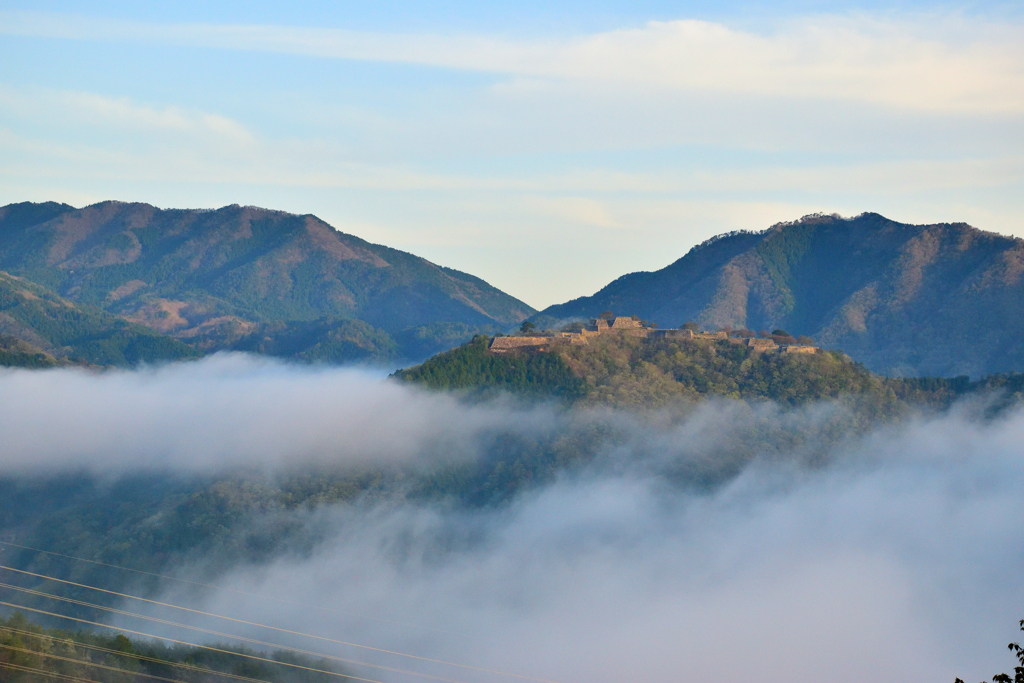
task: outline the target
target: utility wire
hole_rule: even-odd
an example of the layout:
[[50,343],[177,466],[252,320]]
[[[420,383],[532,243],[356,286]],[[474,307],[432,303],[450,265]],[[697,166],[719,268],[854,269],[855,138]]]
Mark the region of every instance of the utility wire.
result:
[[463,683],[457,680],[384,665],[330,655],[323,653],[285,646],[280,644],[213,630],[140,614],[53,594],[4,583],[0,583],[0,587],[45,598],[68,603],[171,626],[200,632],[220,637],[232,639],[273,648],[336,661],[432,679],[446,683]]
[[61,656],[8,645],[0,644],[0,648],[22,653],[26,653],[41,657],[88,666],[100,669],[133,675],[171,683],[186,683],[177,679],[172,679],[144,673],[132,671],[118,667],[113,667],[91,662],[92,661],[70,658]]
[[385,683],[375,679],[371,679],[294,664],[211,646],[204,645],[129,629],[116,627],[106,624],[12,603],[0,600],[0,605],[41,615],[65,619],[88,625],[104,628],[116,631],[188,646],[219,653],[232,655],[257,661],[265,662],[287,667],[368,683]]
[[0,630],[10,632],[29,637],[67,644],[80,648],[131,658],[139,660],[207,674],[214,674],[218,676],[251,683],[268,683],[267,681],[214,670],[183,663],[160,659],[132,652],[126,652],[70,639],[61,638],[45,634],[4,626],[0,626]]
[[339,614],[395,625],[406,626],[452,634],[457,633],[450,630],[395,620],[386,619],[342,610],[337,610],[287,599],[210,584],[188,580],[173,576],[145,571],[122,566],[31,547],[7,541],[0,541],[0,545],[13,547],[95,565],[195,586],[213,589],[292,605],[308,609],[313,609],[325,612]]
[[4,662],[0,662],[0,666],[17,671],[42,675],[61,679],[75,683],[101,683],[90,679],[85,679],[49,671]]
[[[0,569],[108,594],[201,615],[288,634],[300,636],[340,645],[353,647],[439,664],[492,674],[512,677],[544,683],[556,683],[545,679],[537,678],[424,657],[416,655],[344,641],[230,617],[118,592],[15,568],[0,564]],[[358,663],[351,660],[342,660],[351,663]]]

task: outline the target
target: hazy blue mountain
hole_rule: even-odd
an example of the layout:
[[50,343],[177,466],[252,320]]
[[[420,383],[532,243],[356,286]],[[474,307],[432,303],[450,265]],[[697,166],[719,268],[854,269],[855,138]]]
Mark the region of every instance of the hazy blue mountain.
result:
[[794,335],[808,335],[827,348],[841,348],[875,372],[892,375],[978,376],[1024,369],[1024,240],[985,232],[964,224],[908,225],[868,212],[855,218],[815,215],[758,232],[731,233],[708,240],[660,271],[631,273],[617,279],[593,295],[550,307],[533,318],[546,326],[562,320],[592,317],[606,311],[637,316],[669,328],[691,320],[710,330],[729,326],[757,331],[782,328]]
[[473,276],[433,264],[416,256],[340,233],[316,217],[234,205],[215,210],[162,210],[146,204],[105,202],[79,209],[61,204],[15,204],[0,208],[0,268],[40,284],[71,301],[95,306],[179,339],[202,351],[239,348],[318,360],[423,356],[465,341],[475,333],[506,328],[535,312],[530,307]]

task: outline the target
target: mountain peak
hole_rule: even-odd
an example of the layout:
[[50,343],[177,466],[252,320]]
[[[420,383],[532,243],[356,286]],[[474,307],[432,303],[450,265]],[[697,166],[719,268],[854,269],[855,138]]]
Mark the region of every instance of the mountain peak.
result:
[[[344,234],[317,217],[236,204],[210,210],[158,208],[148,204],[104,201],[79,209],[62,204],[14,205],[0,209],[0,267],[50,288],[75,303],[93,305],[176,336],[207,350],[231,348],[247,335],[298,335],[301,328],[309,345],[341,326],[379,352],[421,356],[457,343],[480,331],[497,331],[528,317],[535,310],[475,277],[436,265],[419,257]],[[364,328],[344,321],[363,320]]]
[[821,340],[824,345],[843,349],[875,371],[895,375],[980,375],[1019,369],[1024,365],[1024,315],[1018,303],[1024,296],[1024,240],[982,231],[963,223],[914,225],[896,222],[875,212],[847,218],[832,214],[811,214],[795,221],[778,223],[763,231],[739,231],[710,238],[662,270],[621,276],[594,295],[544,310],[535,320],[547,322],[593,317],[603,311],[627,312],[669,328],[691,319],[708,328],[784,329]]

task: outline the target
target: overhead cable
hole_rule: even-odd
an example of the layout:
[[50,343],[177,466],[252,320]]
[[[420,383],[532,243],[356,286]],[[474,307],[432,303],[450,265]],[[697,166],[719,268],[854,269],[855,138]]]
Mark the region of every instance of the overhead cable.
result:
[[133,652],[127,652],[104,647],[88,643],[15,628],[7,626],[0,626],[0,630],[15,633],[19,635],[52,641],[71,645],[75,647],[134,659],[173,667],[185,670],[208,674],[215,674],[219,676],[249,683],[268,683],[267,681],[225,672],[221,672],[180,662],[175,662],[152,657]]
[[209,651],[232,655],[248,659],[270,663],[290,668],[303,670],[368,683],[385,683],[375,679],[371,679],[280,661],[245,653],[241,653],[221,648],[189,642],[164,636],[160,636],[130,629],[117,627],[80,618],[7,602],[0,600],[0,605],[41,615],[65,619],[92,626],[104,628],[120,632],[197,648]]

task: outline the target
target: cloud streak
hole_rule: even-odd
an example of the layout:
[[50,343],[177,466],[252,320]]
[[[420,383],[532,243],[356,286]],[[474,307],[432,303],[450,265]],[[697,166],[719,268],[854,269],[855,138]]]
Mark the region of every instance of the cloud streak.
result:
[[532,41],[503,39],[485,35],[399,35],[304,27],[195,24],[167,25],[96,19],[57,14],[7,12],[0,15],[0,32],[15,35],[111,41],[133,41],[296,54],[322,58],[418,64],[452,69],[495,73],[530,79],[571,81],[648,89],[687,90],[767,96],[861,101],[913,110],[983,113],[1019,113],[1024,110],[1024,31],[1020,26],[993,26],[961,17],[929,18],[914,23],[863,17],[820,16],[791,22],[768,34],[756,34],[705,21],[689,20],[650,22],[643,26],[558,40]]
[[252,142],[254,136],[241,123],[215,113],[186,110],[175,106],[157,107],[138,103],[126,97],[114,98],[88,92],[46,89],[18,89],[0,86],[0,100],[9,116],[13,115],[38,121],[42,117],[50,117],[100,127],[112,127],[123,133],[126,129],[158,133],[185,133],[242,143]]

